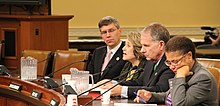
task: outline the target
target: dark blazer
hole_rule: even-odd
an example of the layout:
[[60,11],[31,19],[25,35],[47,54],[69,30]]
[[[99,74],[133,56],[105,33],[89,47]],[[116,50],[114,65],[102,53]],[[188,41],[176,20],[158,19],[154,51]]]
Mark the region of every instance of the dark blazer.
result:
[[[132,63],[128,61],[127,61],[124,66],[120,74],[121,78],[120,76],[119,80],[126,80],[126,79],[128,76],[128,74],[127,74],[123,76],[121,75],[129,71],[131,71],[132,65]],[[146,61],[148,61],[144,58],[143,58],[138,65],[136,70],[141,69],[139,68],[144,68],[146,64]],[[135,74],[131,76],[133,77],[129,80],[134,80],[138,78],[139,76],[140,78],[141,73],[140,72],[138,73],[133,73]]]
[[164,92],[168,90],[169,89],[169,85],[168,81],[169,79],[174,77],[175,74],[172,72],[168,66],[166,66],[164,62],[166,59],[165,54],[160,61],[160,62],[157,67],[155,71],[153,71],[154,63],[151,61],[146,61],[146,65],[145,66],[144,71],[138,79],[131,81],[126,81],[121,83],[121,85],[126,86],[128,86],[128,98],[132,98],[136,97],[133,92],[137,92],[138,90],[143,89],[154,92]]
[[[123,53],[122,49],[124,46],[124,44],[123,41],[121,45],[109,62],[104,71],[102,75],[100,74],[103,63],[104,63],[104,59],[107,52],[107,46],[103,46],[95,49],[93,53],[93,55],[89,64],[88,65],[88,71],[90,71],[90,74],[95,74],[97,75],[92,76],[94,77],[94,83],[96,83],[101,80],[106,79],[112,79],[120,75],[120,73],[125,63],[126,62],[122,59]],[[95,73],[100,73],[98,74]]]

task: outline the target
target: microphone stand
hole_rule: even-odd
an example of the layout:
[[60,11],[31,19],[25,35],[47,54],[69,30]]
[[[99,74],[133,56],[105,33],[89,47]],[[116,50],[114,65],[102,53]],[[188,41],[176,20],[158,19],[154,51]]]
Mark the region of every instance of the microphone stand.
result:
[[[103,85],[107,83],[112,81],[113,80],[117,79],[127,74],[132,70],[138,69],[137,68],[137,66],[133,66],[135,67],[132,67],[132,69],[126,72],[122,73],[123,74],[116,77],[105,82],[100,84],[101,85],[98,85],[92,88],[85,91],[78,95],[76,96],[78,97],[90,91]],[[133,75],[133,74],[132,73],[132,75]],[[129,76],[130,78],[130,75]]]
[[44,82],[47,84],[44,85],[45,87],[51,89],[49,88],[54,88],[52,89],[57,88],[60,86],[55,82],[55,81],[50,78],[52,75],[53,77],[53,74],[58,72],[61,71],[61,70],[66,68],[67,67],[77,63],[83,62],[87,62],[87,60],[79,60],[81,61],[76,61],[72,62],[67,65],[66,65],[55,71],[46,76],[45,76],[39,80],[44,79]]
[[121,80],[116,84],[108,89],[104,92],[95,98],[91,100],[82,106],[86,106],[95,100],[100,97],[104,94],[112,89],[118,85],[122,82],[127,78],[135,74],[136,73],[142,72],[143,70],[143,68],[141,68],[137,70],[132,74],[125,78]]
[[59,69],[49,74],[48,77],[51,77],[53,74],[58,72],[61,71],[61,70],[66,68],[67,67],[77,63],[83,62],[87,62],[87,60],[82,60],[78,61],[75,61],[71,63],[68,63],[70,64],[63,66],[65,67],[62,67]]

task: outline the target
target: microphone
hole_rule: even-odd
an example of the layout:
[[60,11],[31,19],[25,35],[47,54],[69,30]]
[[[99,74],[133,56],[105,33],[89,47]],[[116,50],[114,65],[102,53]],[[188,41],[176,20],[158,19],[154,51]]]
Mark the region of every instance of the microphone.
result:
[[3,65],[0,65],[0,75],[6,75],[11,76],[11,74],[9,70]]
[[85,104],[83,105],[86,106],[95,100],[100,97],[104,94],[112,89],[118,85],[122,82],[127,78],[135,74],[136,73],[143,72],[144,70],[145,69],[141,68],[135,71],[135,72],[131,74],[127,77],[121,80],[116,84],[108,89],[104,92],[95,98],[91,100]]
[[[118,76],[103,83],[101,83],[101,84],[94,87],[85,91],[78,95],[76,96],[78,97],[92,90],[105,84],[112,81],[113,80],[120,78],[127,74],[132,70],[138,69],[137,68],[137,66],[133,66],[135,67],[131,67],[133,68],[129,70],[130,71],[125,72]],[[134,75],[132,74],[128,76]],[[136,74],[136,71],[135,72]]]
[[62,86],[66,84],[68,84],[68,82],[64,82],[66,83],[63,83],[57,86],[59,87],[55,88],[51,88],[53,89],[57,89],[57,88]]
[[66,65],[55,71],[47,75],[49,77],[54,76],[52,75],[62,70],[63,69],[65,69],[67,67],[77,63],[83,62],[87,62],[87,60],[81,60],[79,61],[75,61]]
[[51,77],[56,73],[62,70],[63,69],[65,69],[67,67],[77,63],[83,62],[87,62],[87,60],[81,60],[79,61],[75,61],[68,64],[55,71],[44,77],[41,79],[44,79],[44,83],[45,81],[44,87],[49,89],[53,88],[57,88],[60,86],[51,78],[49,77]]
[[[92,74],[94,76],[98,75],[104,72],[102,71]],[[111,63],[110,65],[108,65],[106,69],[111,68],[112,67]]]
[[41,63],[50,59],[51,57],[50,56],[45,59],[38,61],[37,64]]

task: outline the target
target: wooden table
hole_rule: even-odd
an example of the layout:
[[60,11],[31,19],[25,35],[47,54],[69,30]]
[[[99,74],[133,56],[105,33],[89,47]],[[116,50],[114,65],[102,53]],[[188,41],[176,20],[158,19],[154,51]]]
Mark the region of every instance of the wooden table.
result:
[[[114,103],[132,103],[139,104],[132,101],[134,100],[126,99],[116,98],[112,98],[110,102],[110,104],[101,104],[101,101],[99,100],[95,100],[92,105],[93,106],[114,106]],[[156,106],[167,106],[164,104],[159,104]],[[143,105],[143,104],[142,103],[142,105]],[[147,106],[147,105],[146,104],[146,106]]]

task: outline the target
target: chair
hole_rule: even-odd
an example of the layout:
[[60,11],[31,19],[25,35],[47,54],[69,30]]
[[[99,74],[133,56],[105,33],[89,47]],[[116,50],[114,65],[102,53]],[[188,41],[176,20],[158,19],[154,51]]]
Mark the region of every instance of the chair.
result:
[[29,56],[34,58],[38,60],[37,69],[37,75],[42,77],[46,75],[51,72],[52,68],[52,67],[53,52],[52,51],[38,50],[25,50],[23,51],[22,52],[22,56],[25,57]]
[[218,68],[213,67],[209,67],[208,70],[212,73],[216,80],[218,85],[218,97],[220,103],[220,69]]
[[56,78],[61,79],[62,74],[70,74],[70,68],[77,68],[79,70],[86,70],[87,62],[83,61],[84,60],[88,60],[89,54],[91,52],[87,51],[75,51],[63,50],[60,50],[56,51],[54,55],[53,67],[52,71],[53,69],[53,78]]
[[215,67],[220,69],[220,59],[216,59],[202,58],[197,58],[198,62],[207,68],[211,67]]

